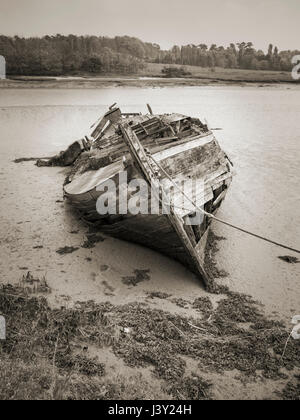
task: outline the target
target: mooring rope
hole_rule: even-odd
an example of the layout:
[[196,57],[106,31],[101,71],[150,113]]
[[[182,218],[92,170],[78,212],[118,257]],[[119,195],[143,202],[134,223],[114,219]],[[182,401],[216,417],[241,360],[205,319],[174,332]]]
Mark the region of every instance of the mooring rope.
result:
[[228,226],[234,229],[264,241],[280,247],[291,251],[300,254],[300,250],[294,248],[278,242],[272,240],[261,235],[257,234],[245,229],[221,219],[206,211],[197,206],[184,192],[173,180],[163,167],[157,162],[153,156],[149,154],[149,156],[161,171],[170,181],[181,194],[186,197],[189,202],[195,207],[195,209],[202,213],[208,217],[218,222]]

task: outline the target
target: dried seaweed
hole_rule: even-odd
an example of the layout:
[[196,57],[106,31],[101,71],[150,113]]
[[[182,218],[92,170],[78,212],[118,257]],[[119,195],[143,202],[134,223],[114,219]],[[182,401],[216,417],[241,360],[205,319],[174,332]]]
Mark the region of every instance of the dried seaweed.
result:
[[280,256],[277,258],[281,259],[281,260],[291,264],[295,264],[300,262],[298,259],[298,258],[291,256]]
[[160,292],[151,291],[151,292],[148,291],[146,292],[147,298],[153,299],[157,298],[162,300],[167,299],[173,295],[171,295],[166,293]]
[[195,299],[192,305],[193,309],[195,309],[199,312],[201,313],[209,316],[211,313],[213,309],[213,306],[211,300],[207,297],[200,297]]
[[228,273],[227,272],[223,270],[218,268],[216,260],[214,258],[219,249],[218,246],[218,242],[226,240],[226,238],[224,237],[218,236],[211,230],[213,229],[209,229],[208,233],[206,246],[205,251],[204,266],[206,271],[215,279],[228,277]]
[[172,301],[171,302],[178,306],[178,307],[183,308],[185,309],[189,307],[189,303],[188,301],[181,298],[174,298],[170,300]]
[[60,248],[55,252],[58,253],[59,255],[63,255],[70,254],[75,252],[80,248],[76,247],[72,247],[66,246],[61,248]]
[[300,376],[295,376],[295,380],[293,381],[288,382],[288,383],[285,387],[281,393],[278,393],[280,397],[284,400],[287,400],[300,401]]
[[[85,376],[102,375],[103,369],[101,362],[77,355],[73,342],[85,347],[89,343],[102,347],[107,346],[128,365],[134,367],[151,367],[155,376],[165,382],[172,398],[210,398],[209,387],[201,380],[201,371],[220,372],[238,370],[254,380],[258,372],[262,372],[265,377],[275,379],[286,378],[281,369],[293,370],[300,368],[299,341],[290,340],[283,360],[281,356],[288,333],[283,324],[266,319],[252,300],[247,296],[232,294],[221,301],[216,309],[212,310],[207,301],[207,309],[211,315],[208,319],[186,317],[151,308],[146,304],[134,303],[118,306],[107,303],[97,304],[93,302],[77,303],[74,309],[51,309],[44,298],[27,297],[22,290],[11,286],[3,286],[0,291],[0,311],[7,319],[7,341],[0,343],[0,352],[6,357],[29,364],[41,357],[54,364],[65,377],[70,371]],[[186,363],[183,355],[197,361],[199,370],[197,379],[186,376]],[[101,396],[107,399],[108,392]],[[286,392],[293,392],[291,386]]]
[[177,396],[179,400],[206,400],[210,399],[209,394],[210,396],[210,390],[213,385],[197,375],[185,377],[178,381],[177,383],[173,384],[169,387],[167,387],[167,391],[173,396]]
[[89,249],[94,248],[97,243],[106,241],[105,240],[105,238],[101,235],[98,233],[94,233],[92,234],[88,234],[86,240],[81,247],[87,249]]
[[149,274],[150,272],[150,270],[140,270],[136,269],[135,271],[134,269],[134,276],[128,276],[122,277],[122,281],[125,285],[132,286],[136,286],[140,283],[144,281],[149,281],[151,278]]

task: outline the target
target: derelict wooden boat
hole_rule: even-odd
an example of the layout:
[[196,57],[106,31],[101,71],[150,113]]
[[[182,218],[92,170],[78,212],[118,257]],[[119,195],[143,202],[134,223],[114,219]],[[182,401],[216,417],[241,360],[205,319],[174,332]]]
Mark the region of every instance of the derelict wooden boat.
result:
[[[91,152],[86,152],[75,162],[69,181],[64,188],[65,196],[73,207],[77,209],[85,220],[95,225],[103,232],[114,237],[144,245],[179,261],[189,268],[207,284],[211,281],[203,266],[203,251],[205,244],[205,235],[211,220],[206,214],[202,219],[200,224],[192,225],[188,223],[199,211],[199,205],[208,213],[215,214],[225,196],[232,179],[231,162],[221,149],[212,132],[199,119],[177,114],[153,115],[150,106],[148,115],[136,114],[122,114],[119,108],[111,107],[109,111],[95,127],[89,139],[92,143]],[[165,204],[160,196],[160,214],[121,214],[118,204],[116,214],[101,215],[97,211],[96,202],[104,192],[98,192],[100,186],[110,180],[116,182],[118,192],[125,186],[120,184],[119,173],[125,169],[129,180],[140,178],[146,180],[148,184],[163,185],[163,191],[173,192],[169,214],[161,214]],[[184,195],[190,205],[181,206],[183,194],[180,185],[193,180],[204,186],[199,193],[193,187]],[[127,200],[132,196],[132,192],[127,190]],[[198,206],[191,205],[197,201]]]

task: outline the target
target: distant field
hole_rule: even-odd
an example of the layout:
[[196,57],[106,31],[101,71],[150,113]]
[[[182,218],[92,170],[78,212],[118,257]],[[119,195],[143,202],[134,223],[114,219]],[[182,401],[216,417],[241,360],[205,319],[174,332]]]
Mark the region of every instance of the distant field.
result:
[[237,85],[242,86],[250,84],[260,86],[284,83],[288,83],[292,84],[296,87],[300,87],[300,81],[297,82],[292,79],[290,72],[283,72],[255,70],[230,69],[216,68],[212,69],[195,66],[190,66],[172,65],[172,67],[183,67],[186,72],[190,73],[188,77],[172,78],[165,78],[162,72],[164,67],[170,67],[170,65],[150,63],[146,63],[143,69],[139,70],[137,74],[128,75],[108,74],[88,74],[84,73],[76,75],[56,77],[38,76],[15,76],[9,77],[5,80],[0,80],[0,88],[69,88],[73,89],[90,88],[101,88],[111,86],[153,87],[221,85]]
[[[172,65],[172,67],[183,67],[186,71],[191,73],[192,78],[232,81],[258,82],[274,83],[283,82],[293,82],[290,72],[273,71],[253,70],[233,69],[215,68],[213,72],[210,68],[203,68],[196,66],[190,66]],[[150,63],[146,63],[145,68],[138,73],[142,76],[150,76],[157,77],[162,75],[162,69],[165,67],[169,67],[170,65]]]

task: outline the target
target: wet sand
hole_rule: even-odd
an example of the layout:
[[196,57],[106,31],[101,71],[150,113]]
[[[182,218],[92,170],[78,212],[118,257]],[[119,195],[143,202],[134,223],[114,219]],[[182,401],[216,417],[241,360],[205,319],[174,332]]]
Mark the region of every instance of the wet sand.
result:
[[[2,281],[8,283],[18,281],[21,275],[30,271],[37,276],[45,276],[52,291],[51,300],[55,305],[64,300],[64,296],[70,296],[72,301],[93,299],[97,302],[110,301],[114,304],[119,304],[144,300],[147,292],[156,291],[168,293],[172,291],[173,296],[192,301],[197,289],[197,295],[206,295],[200,281],[183,266],[165,257],[145,248],[129,243],[106,237],[93,248],[83,248],[89,229],[84,223],[80,222],[69,206],[63,202],[62,187],[65,175],[65,170],[54,168],[37,168],[31,163],[22,163],[16,167],[12,164],[10,173],[5,173],[3,181],[8,181],[17,169],[20,182],[12,193],[8,184],[2,191],[1,204],[1,230],[2,234],[1,247],[1,263]],[[132,276],[135,269],[150,270],[151,280],[141,283],[135,287],[129,287],[122,282],[123,277]],[[57,254],[57,250],[66,246],[79,249],[75,252],[64,255]],[[185,313],[174,304],[169,303],[167,309]],[[15,225],[12,230],[12,217]],[[26,184],[20,181],[26,178]],[[10,209],[9,214],[3,209]]]

